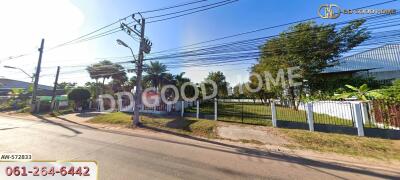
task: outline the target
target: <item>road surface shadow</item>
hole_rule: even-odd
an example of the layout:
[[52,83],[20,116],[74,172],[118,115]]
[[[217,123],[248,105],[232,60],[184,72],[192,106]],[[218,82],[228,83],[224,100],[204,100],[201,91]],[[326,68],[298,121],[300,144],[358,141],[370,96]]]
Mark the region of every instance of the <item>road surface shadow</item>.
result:
[[83,124],[78,123],[74,121],[72,121],[62,117],[55,116],[54,118],[56,118],[63,121],[74,124],[76,125],[85,127],[89,129],[98,129],[98,128],[90,126]]
[[44,117],[45,116],[37,115],[32,115],[34,116],[40,119],[41,119],[42,122],[48,123],[61,127],[70,131],[74,133],[75,134],[82,134],[82,132],[72,128],[66,125],[61,123],[55,122]]
[[0,129],[0,131],[6,130],[10,130],[15,129],[20,127],[12,127],[10,128],[4,128]]

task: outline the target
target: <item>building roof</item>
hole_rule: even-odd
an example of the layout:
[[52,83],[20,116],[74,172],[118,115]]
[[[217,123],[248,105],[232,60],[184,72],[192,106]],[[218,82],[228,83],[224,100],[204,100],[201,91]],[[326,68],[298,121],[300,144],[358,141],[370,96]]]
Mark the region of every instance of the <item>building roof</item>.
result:
[[[6,89],[19,88],[28,89],[29,87],[32,83],[28,82],[21,81],[9,79],[4,78],[0,78],[0,89]],[[48,90],[52,90],[53,88],[53,87],[39,84],[38,87],[38,89]]]
[[390,44],[379,47],[366,51],[342,58],[339,60],[339,64],[332,67],[325,68],[322,73],[330,73],[341,72],[358,71],[369,70],[369,72],[395,71],[400,71],[400,44]]

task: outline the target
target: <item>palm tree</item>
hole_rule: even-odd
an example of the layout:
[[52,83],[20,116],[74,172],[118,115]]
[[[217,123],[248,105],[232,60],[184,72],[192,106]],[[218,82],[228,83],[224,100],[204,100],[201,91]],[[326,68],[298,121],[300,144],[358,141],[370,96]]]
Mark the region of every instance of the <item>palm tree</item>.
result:
[[104,90],[104,86],[105,80],[111,78],[116,81],[118,85],[124,84],[127,80],[126,73],[124,67],[118,64],[115,64],[109,61],[105,60],[104,61],[100,61],[100,62],[87,67],[86,69],[88,72],[91,78],[96,80],[96,84],[98,83],[98,79],[102,78],[102,82],[103,92]]
[[145,67],[145,72],[147,73],[143,78],[143,79],[145,83],[147,82],[151,84],[154,87],[158,89],[167,79],[168,73],[166,73],[167,71],[167,66],[163,64],[158,61],[154,61],[156,62],[150,62],[150,64],[146,64]]
[[[179,91],[179,93],[183,93],[181,91],[181,86],[182,88],[183,84],[192,81],[188,78],[184,77],[185,73],[186,72],[181,72],[181,73],[174,76],[174,82],[177,87]],[[191,86],[186,86],[184,92],[187,98],[188,97],[193,97],[195,94],[195,87]],[[181,99],[182,98],[182,94],[180,94]]]
[[163,78],[160,83],[161,87],[164,85],[171,84],[175,84],[175,82],[174,75],[173,75],[170,73],[166,73],[164,77]]
[[191,81],[189,80],[191,79],[187,78],[184,77],[185,73],[186,72],[181,72],[181,73],[174,76],[175,82],[175,84],[178,88],[179,90],[180,88],[184,83],[189,82]]
[[104,61],[100,61],[100,62],[87,67],[86,69],[88,72],[91,78],[96,80],[96,83],[98,79],[103,78],[103,80],[102,84],[104,85],[104,80],[110,78],[112,73],[111,74],[113,64],[112,62],[105,60]]

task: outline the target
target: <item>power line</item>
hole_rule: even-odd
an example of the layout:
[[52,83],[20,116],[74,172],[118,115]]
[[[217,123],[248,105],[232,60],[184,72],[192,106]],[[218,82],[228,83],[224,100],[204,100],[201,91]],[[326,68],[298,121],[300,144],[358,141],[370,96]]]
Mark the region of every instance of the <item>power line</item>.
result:
[[[312,17],[314,18],[303,19],[305,20],[300,20],[273,26],[266,27],[258,29],[245,32],[222,37],[205,41],[200,42],[183,46],[178,47],[164,50],[156,52],[151,53],[151,54],[155,54],[169,51],[178,49],[182,49],[182,48],[195,46],[201,44],[218,41],[226,39],[254,33],[267,30],[290,25],[299,23],[316,19],[318,19],[321,17]],[[382,2],[380,3],[373,4],[366,6],[357,8],[354,10],[372,7],[390,3],[398,1],[396,0],[391,0],[389,1]]]
[[[87,34],[75,39],[51,48],[52,49],[64,46],[72,43],[75,44],[95,39],[113,34],[118,32],[121,31],[119,27],[108,30],[108,31],[95,35],[91,37],[87,37],[88,36],[94,33],[102,29],[100,29],[96,30],[91,33]],[[150,10],[142,12],[136,13],[133,14],[140,14],[154,12],[180,7],[190,5],[201,2],[203,2],[206,0],[202,0],[200,1],[196,1],[168,7],[154,10]],[[118,23],[132,15],[129,15],[111,24],[107,25],[108,28],[109,27]],[[200,11],[195,11],[197,12],[193,12],[177,16],[178,17],[195,13]],[[127,24],[131,26],[129,27],[133,27],[135,25],[130,25],[134,22],[131,22]],[[201,7],[191,8],[192,9],[197,9],[205,6],[199,6]],[[217,6],[213,6],[212,8],[214,8],[221,6],[221,5]],[[158,17],[167,16],[165,15],[159,15],[161,16],[156,16]],[[203,11],[211,8],[206,8],[208,9],[202,9],[201,11]],[[85,37],[86,37],[88,38],[83,39],[81,39]],[[147,23],[152,23],[151,21]],[[105,27],[101,28],[103,29],[107,27]],[[228,0],[228,1],[232,1],[232,0]],[[236,0],[234,0],[234,1],[238,1]],[[212,3],[215,4],[217,3]],[[210,5],[205,5],[208,6]],[[159,21],[158,19],[157,22]]]
[[[91,40],[108,35],[118,32],[119,31],[114,31],[115,30],[120,28],[113,29],[113,31],[108,30],[105,34],[98,35],[94,38],[88,38],[87,37],[93,34],[112,26],[118,23],[123,19],[125,19],[131,16],[132,14],[131,14],[109,24],[99,28],[93,31],[73,39],[63,43],[57,45],[50,48],[49,49],[48,51],[70,44],[73,42],[80,40],[83,38],[87,38],[86,41],[87,40]],[[142,11],[134,14],[143,14],[161,11],[177,8],[181,7],[195,4],[207,1],[208,0],[196,0],[198,1],[193,1],[180,4],[161,8],[150,10]],[[35,51],[34,52],[19,54],[21,55],[11,56],[0,59],[0,63],[1,62],[5,60],[8,60],[20,58],[34,53]],[[83,42],[85,41],[81,41],[79,42]]]
[[[188,51],[176,53],[172,53],[168,55],[165,55],[149,58],[146,60],[157,60],[175,58],[183,57],[194,56],[206,55],[214,53],[216,54],[221,52],[224,53],[228,53],[233,51],[236,52],[240,49],[236,49],[238,48],[242,48],[241,49],[245,48],[245,50],[257,50],[259,46],[267,40],[272,38],[276,36],[275,34],[274,36],[270,36],[241,41],[237,41],[232,43],[226,43],[201,49],[199,49]],[[382,26],[384,27],[375,27],[375,29],[388,27],[386,26]],[[236,48],[232,48],[232,46],[240,46]],[[246,49],[249,45],[247,44],[250,44],[250,48]],[[368,41],[372,39],[371,37],[370,39],[366,41]],[[392,32],[397,32],[395,31],[389,31]],[[395,24],[398,25],[400,24]],[[394,25],[389,25],[392,26]],[[214,50],[217,49],[219,50]]]
[[[169,55],[151,58],[146,60],[156,60],[171,59],[176,60],[176,58],[189,58],[191,57],[196,59],[185,60],[187,59],[175,63],[184,63],[188,61],[206,61],[215,60],[215,58],[236,58],[240,57],[245,53],[253,52],[255,57],[259,56],[259,51],[258,47],[270,38],[268,37],[261,37],[248,40],[237,41],[214,46],[203,49],[194,50],[186,52],[176,53]],[[378,43],[383,43],[389,40],[395,40],[400,34],[397,29],[382,32],[372,33],[370,38],[368,39],[359,46],[350,51],[358,50],[360,47],[370,45],[375,45]],[[119,61],[113,63],[121,64],[128,63],[131,61]],[[118,59],[118,57],[111,57],[115,59]],[[78,65],[79,66],[71,66],[74,67],[83,67]],[[105,60],[105,58],[96,58],[101,59]],[[120,58],[126,59],[127,57]],[[68,67],[67,65],[63,68]],[[380,28],[379,26],[375,28]]]
[[[197,49],[195,50],[196,52],[203,51],[210,52],[205,50],[213,49],[217,47],[224,47],[228,45],[230,46],[233,45],[239,45],[242,47],[244,46],[242,45],[253,44],[257,42],[260,43],[265,41],[273,37],[275,37],[279,35],[279,34],[275,35],[258,38],[256,38],[248,40],[244,40],[227,43],[220,44],[209,46],[211,45],[205,46],[201,46],[206,48],[204,49]],[[98,59],[111,60],[115,60],[120,59],[118,60],[127,59],[131,59],[131,57],[129,56],[125,56],[123,57],[115,57],[109,58],[111,57],[103,58],[95,58]],[[146,59],[149,60],[160,59],[174,55],[175,54],[173,53],[171,54],[148,58]],[[331,25],[342,25],[349,22],[353,21],[355,20],[351,20],[347,21],[333,24],[326,25],[328,26]],[[185,54],[192,52],[194,52],[194,49],[193,51],[187,51],[180,53],[175,53],[180,55]],[[364,24],[373,24],[368,21]],[[375,22],[373,25],[377,25],[379,24]],[[376,20],[376,17],[372,17],[375,18],[372,20]],[[175,57],[177,56],[172,56]]]
[[150,13],[160,11],[172,9],[185,6],[199,3],[207,1],[208,0],[197,0],[199,1],[194,1],[181,4],[177,5],[175,5],[167,7],[151,10],[143,11],[139,12],[142,14]]
[[[228,0],[229,2],[221,4],[207,8],[202,9],[188,13],[182,14],[175,16],[157,20],[151,21],[147,23],[152,23],[159,22],[163,21],[180,17],[192,14],[203,11],[218,7],[232,3],[239,0]],[[106,36],[116,33],[121,31],[119,27],[116,28],[112,29],[111,29],[105,32],[95,35],[91,37],[85,38],[87,39],[82,39],[73,43],[74,44],[92,40]],[[135,22],[131,22],[126,24],[130,26],[128,27],[132,27],[138,24],[131,24]],[[195,7],[197,8],[191,8],[193,9],[197,9],[200,7]],[[172,14],[176,14],[174,13],[169,13]],[[161,16],[165,16],[167,15],[163,15]],[[216,4],[218,3],[213,3]],[[205,5],[208,6],[210,5]],[[203,7],[205,6],[200,6]],[[188,10],[183,10],[186,11]],[[211,5],[213,5],[212,3]],[[159,17],[161,17],[160,15]]]
[[[151,19],[167,16],[178,14],[194,10],[205,8],[216,5],[225,3],[230,2],[230,3],[238,1],[239,0],[225,0],[223,1],[222,1],[210,4],[197,7],[183,10],[179,11],[177,11],[169,13],[158,15],[147,17],[145,18],[147,19]],[[151,22],[150,20],[149,24]]]
[[[224,37],[219,38],[201,42],[180,47],[161,51],[152,53],[153,54],[181,48],[184,47],[188,47],[215,41],[217,41],[229,38],[240,36],[270,29],[289,25],[305,21],[313,20],[319,17],[313,17],[315,18],[311,18],[299,21],[292,22],[270,27],[263,28],[255,30]],[[202,1],[194,1],[192,2],[186,3],[178,5],[162,8],[154,10],[144,11],[142,11],[142,13],[146,13],[153,12],[170,9],[180,7],[197,3],[204,2]],[[83,42],[95,39],[109,35],[120,31],[116,28],[111,30],[110,30],[101,34],[98,34],[92,37],[87,38],[83,40],[78,41]],[[157,22],[175,18],[191,14],[209,9],[214,8],[216,8],[214,6],[209,8],[203,9],[197,11],[184,14],[172,17],[170,17],[153,21],[154,22]],[[119,20],[89,33],[74,39],[75,41],[79,39],[81,39],[101,30],[114,24],[114,25],[121,20]],[[370,5],[358,8],[357,9],[372,7],[397,1],[398,0],[390,0],[392,1],[387,1]],[[26,56],[28,53],[17,56],[12,56],[4,59],[15,59],[21,57]],[[67,42],[56,46],[57,47],[61,47],[65,45],[67,45],[67,43],[70,43],[74,40],[72,40]],[[230,2],[227,2],[226,4],[234,2],[234,1]],[[222,5],[223,4],[216,6],[217,7]],[[126,18],[130,16],[127,16],[123,18]],[[147,23],[151,23],[152,21],[151,21]],[[50,49],[54,49],[54,46],[53,48]]]
[[204,11],[215,8],[229,4],[233,3],[234,2],[238,1],[239,0],[235,0],[228,2],[218,5],[217,5],[207,8],[202,9],[195,11],[183,14],[170,17],[162,19],[150,21],[147,23],[152,23],[164,21],[177,18],[180,17],[192,14]]
[[[106,34],[100,35],[101,36],[98,35],[90,37],[89,38],[91,39],[86,39],[84,40],[89,40],[101,37],[115,32],[117,31],[111,31]],[[386,1],[388,2],[378,3],[380,6],[380,4],[392,2],[393,1]],[[367,7],[374,6],[378,4],[373,4],[375,5],[365,6]],[[82,39],[81,41],[83,41]]]

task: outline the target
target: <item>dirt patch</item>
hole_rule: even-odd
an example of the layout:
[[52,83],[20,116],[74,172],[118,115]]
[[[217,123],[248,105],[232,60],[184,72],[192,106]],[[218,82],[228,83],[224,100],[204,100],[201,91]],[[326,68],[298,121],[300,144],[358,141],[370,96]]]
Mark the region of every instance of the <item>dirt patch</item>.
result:
[[264,144],[275,145],[279,145],[279,146],[288,144],[289,142],[282,136],[281,136],[279,132],[271,127],[256,126],[244,125],[229,124],[225,123],[220,123],[217,129],[218,136],[225,139],[228,139],[240,141],[249,141],[260,142]]

